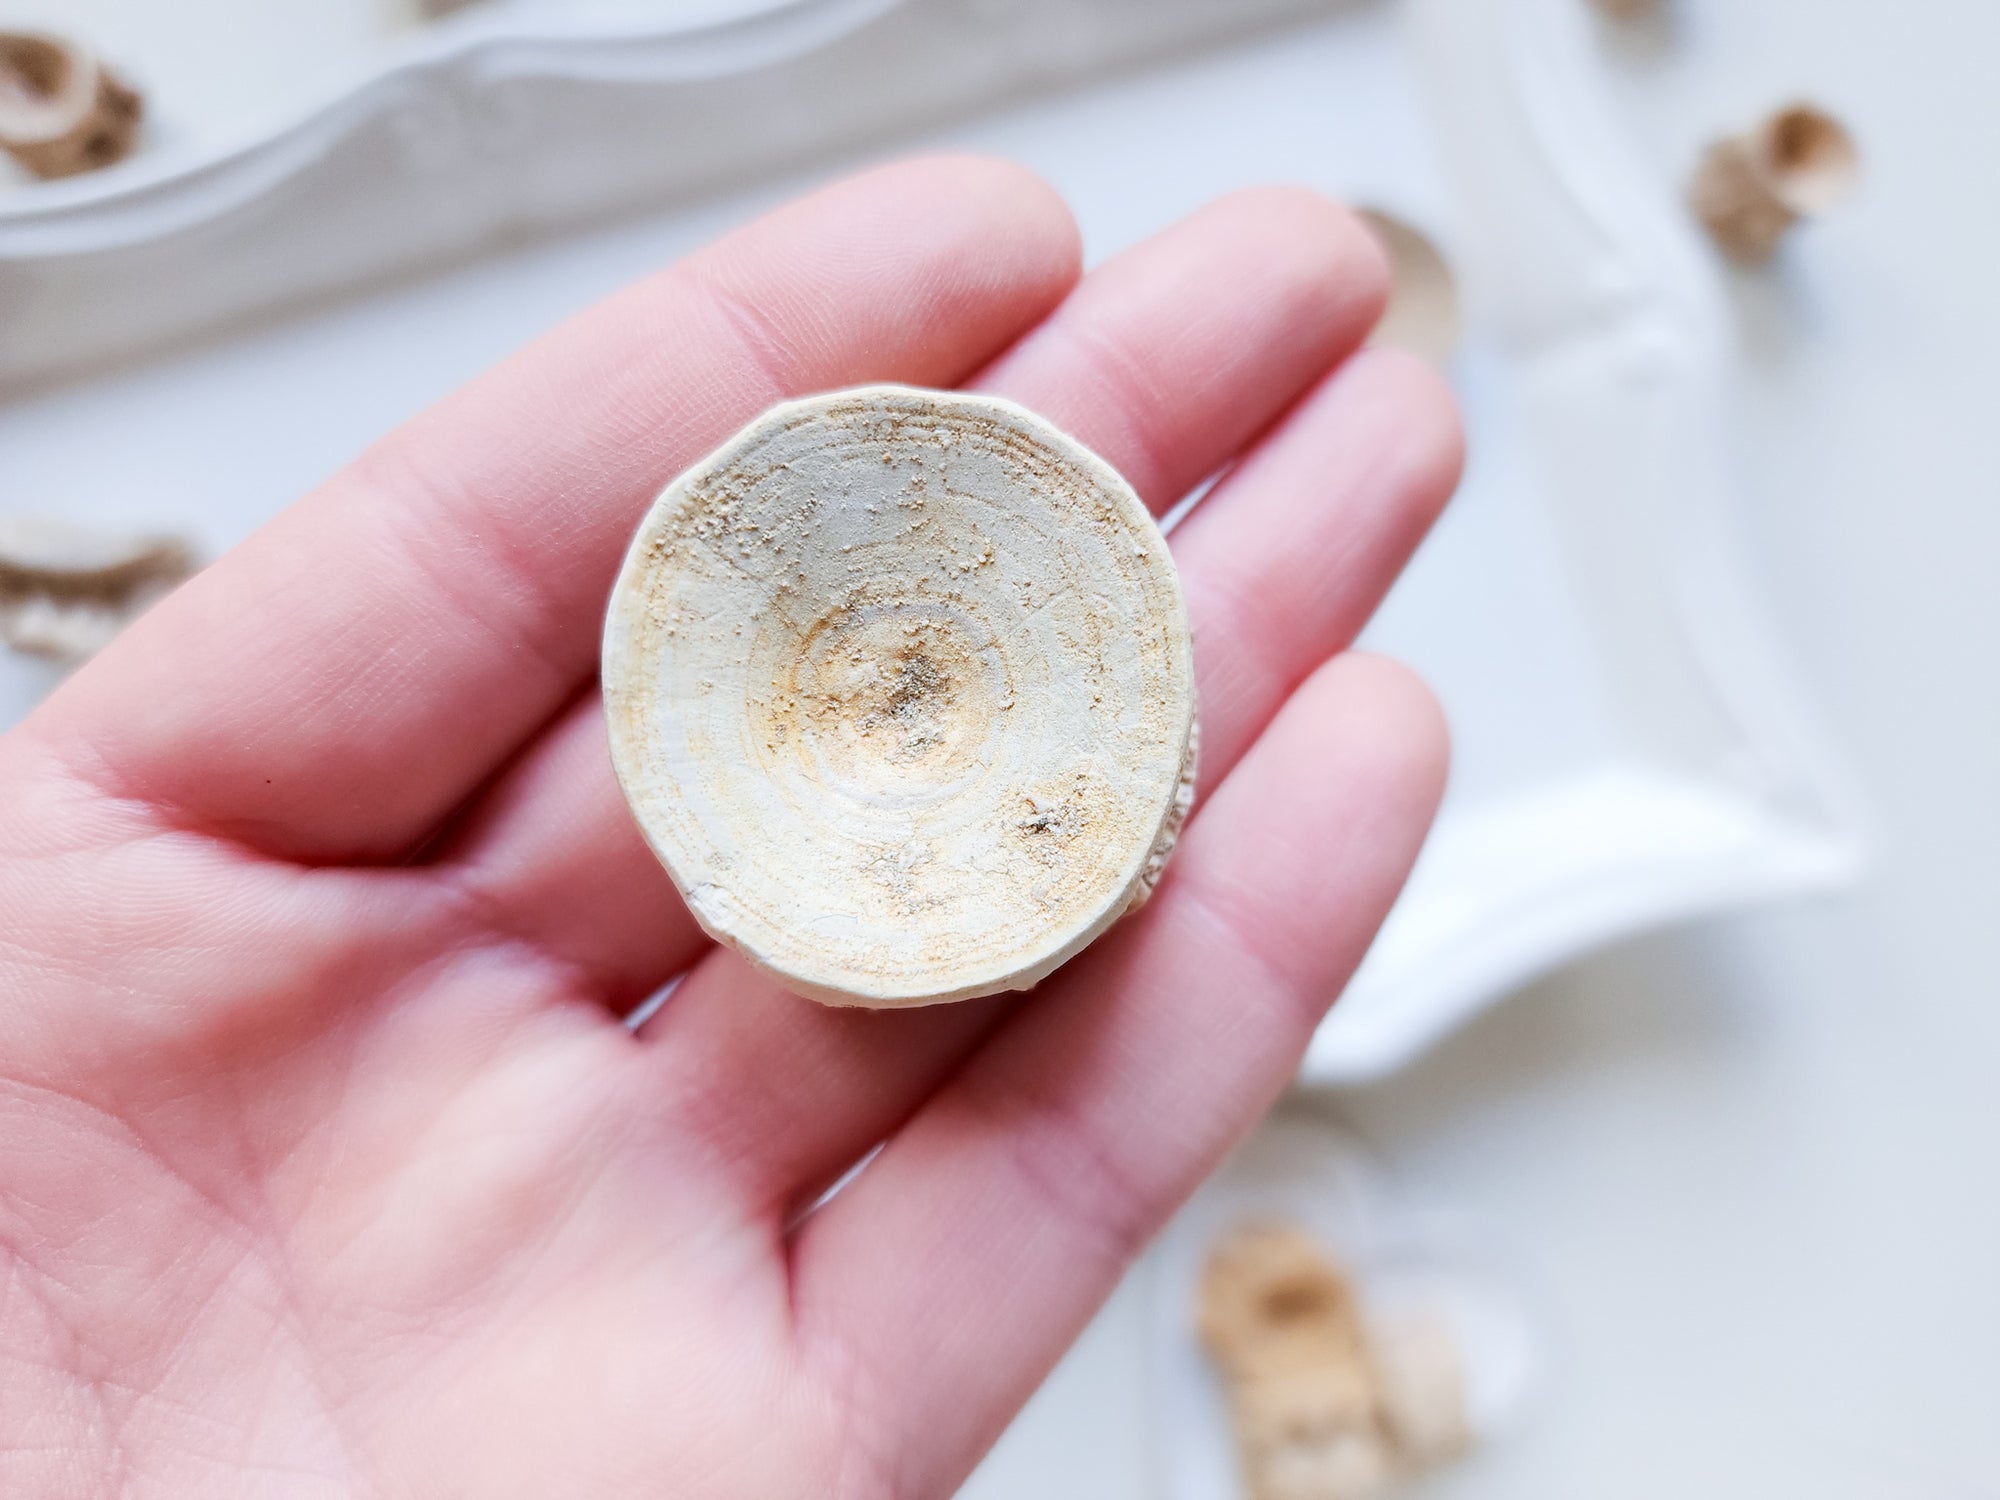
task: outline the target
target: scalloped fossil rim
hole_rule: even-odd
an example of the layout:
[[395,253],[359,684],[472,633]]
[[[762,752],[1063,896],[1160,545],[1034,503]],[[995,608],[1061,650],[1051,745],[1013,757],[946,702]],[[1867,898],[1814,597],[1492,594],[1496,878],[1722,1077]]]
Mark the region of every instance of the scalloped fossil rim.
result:
[[604,638],[603,677],[613,762],[639,825],[705,929],[797,992],[832,1004],[917,1006],[1033,985],[1151,892],[1190,805],[1195,740],[1192,662],[1185,606],[1164,538],[1134,492],[1110,466],[1039,417],[997,398],[874,385],[776,406],[668,486],[640,525],[614,590]]

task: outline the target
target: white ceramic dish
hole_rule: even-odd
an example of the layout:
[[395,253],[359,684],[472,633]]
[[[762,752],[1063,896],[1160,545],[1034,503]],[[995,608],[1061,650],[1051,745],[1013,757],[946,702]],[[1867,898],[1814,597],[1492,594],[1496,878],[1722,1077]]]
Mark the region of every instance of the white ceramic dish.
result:
[[[359,90],[263,140],[13,196],[0,209],[0,389],[0,505],[191,527],[222,547],[401,418],[563,314],[868,148],[951,145],[1008,153],[1040,169],[1072,198],[1093,257],[1122,246],[1229,186],[1285,178],[1382,205],[1432,232],[1467,281],[1472,331],[1452,371],[1468,410],[1473,460],[1461,497],[1370,635],[1429,674],[1451,711],[1459,743],[1454,788],[1414,882],[1306,1064],[1307,1079],[1336,1082],[1381,1074],[1535,971],[1642,926],[1847,879],[1858,863],[1855,811],[1795,696],[1733,559],[1727,415],[1732,348],[1712,266],[1665,185],[1637,164],[1594,86],[1594,63],[1574,0],[1258,0],[1222,8],[1195,0],[805,0],[740,7],[737,20],[578,29],[505,10],[426,39]],[[15,717],[48,682],[38,668],[0,665],[0,716]],[[581,230],[614,209],[664,199],[680,205]],[[548,236],[531,248],[464,258],[531,230]],[[313,310],[251,325],[253,314],[317,299]],[[944,126],[939,118],[1008,97],[1018,101]],[[431,263],[453,268],[383,288]]]
[[728,187],[990,102],[1326,8],[1323,0],[816,0],[517,0],[474,7],[383,49],[368,74],[249,140],[189,121],[117,168],[0,197],[0,303],[11,315],[0,353],[0,386],[155,348],[260,312],[407,273],[623,211]]

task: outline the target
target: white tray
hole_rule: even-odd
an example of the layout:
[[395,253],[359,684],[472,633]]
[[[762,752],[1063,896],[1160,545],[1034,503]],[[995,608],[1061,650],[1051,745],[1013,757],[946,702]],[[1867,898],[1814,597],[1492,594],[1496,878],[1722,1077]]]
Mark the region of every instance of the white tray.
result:
[[[0,200],[0,506],[187,526],[223,547],[391,425],[553,320],[867,149],[944,144],[1003,152],[1040,169],[1072,198],[1094,257],[1129,243],[1213,194],[1248,181],[1296,180],[1384,206],[1433,229],[1470,285],[1474,327],[1453,371],[1467,408],[1473,457],[1464,492],[1369,636],[1422,668],[1443,694],[1458,736],[1454,789],[1410,889],[1305,1065],[1310,1081],[1381,1074],[1523,979],[1595,944],[1650,925],[1850,878],[1859,860],[1853,802],[1797,701],[1733,559],[1727,416],[1732,347],[1713,268],[1673,198],[1636,160],[1602,98],[1576,0],[1230,0],[803,0],[748,6],[708,27],[633,20],[645,6],[583,7],[566,23],[524,5],[466,19],[390,58],[368,83],[256,142],[187,150]],[[23,712],[47,676],[0,663],[0,723]],[[531,230],[534,246],[468,259]],[[645,202],[679,204],[577,229]],[[254,315],[303,303],[313,310],[255,324]]]

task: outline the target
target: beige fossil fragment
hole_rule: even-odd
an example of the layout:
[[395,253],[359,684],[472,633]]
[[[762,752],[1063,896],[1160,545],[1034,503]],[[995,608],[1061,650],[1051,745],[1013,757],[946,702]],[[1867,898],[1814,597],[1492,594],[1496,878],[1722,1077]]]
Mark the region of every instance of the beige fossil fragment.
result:
[[1665,0],[1591,0],[1592,5],[1600,12],[1619,20],[1638,20],[1652,15],[1664,8]]
[[1143,899],[1159,876],[1191,799],[1194,713],[1190,635],[1177,576],[1161,533],[1127,483],[1083,446],[1012,402],[972,395],[876,385],[783,404],[668,485],[640,526],[614,590],[604,638],[603,679],[613,761],[638,823],[704,928],[800,993],[833,1004],[899,1008],[1031,986]]
[[1356,1299],[1351,1284],[1303,1231],[1280,1223],[1243,1226],[1220,1243],[1208,1261],[1202,1281],[1199,1326],[1204,1343],[1227,1384],[1231,1417],[1250,1500],[1362,1500],[1381,1493],[1392,1476],[1394,1459]]
[[1798,102],[1776,112],[1746,134],[1719,141],[1708,148],[1697,169],[1690,191],[1691,202],[1710,235],[1731,258],[1748,265],[1768,261],[1786,232],[1800,219],[1825,213],[1850,193],[1859,177],[1859,153],[1849,132],[1836,118],[1811,105]]
[[38,178],[66,177],[112,164],[130,154],[143,113],[140,96],[78,43],[34,32],[0,32],[0,147]]
[[43,517],[0,514],[0,640],[13,649],[73,665],[93,655],[137,615],[194,570],[192,549],[179,538],[149,535],[122,535],[93,531]]
[[1290,1224],[1272,1222],[1241,1225],[1216,1244],[1203,1271],[1198,1312],[1199,1334],[1223,1379],[1249,1500],[1369,1500],[1408,1476],[1461,1455],[1468,1443],[1462,1374],[1449,1328],[1434,1320],[1406,1316],[1388,1323],[1369,1319],[1348,1276],[1304,1230]]
[[1391,272],[1390,298],[1370,340],[1372,344],[1407,350],[1440,365],[1447,361],[1459,342],[1464,321],[1456,277],[1441,251],[1426,235],[1404,220],[1377,209],[1364,208],[1357,211],[1383,247]]

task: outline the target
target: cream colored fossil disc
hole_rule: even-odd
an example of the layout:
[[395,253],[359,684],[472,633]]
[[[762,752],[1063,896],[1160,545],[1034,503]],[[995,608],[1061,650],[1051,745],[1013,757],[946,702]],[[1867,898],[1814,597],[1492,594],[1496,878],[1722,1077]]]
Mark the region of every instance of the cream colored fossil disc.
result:
[[613,595],[604,642],[603,678],[614,765],[640,825],[703,927],[802,994],[841,1005],[916,1006],[1034,984],[1149,892],[1187,810],[1194,738],[1192,658],[1182,592],[1163,537],[1130,487],[1101,459],[1025,409],[993,398],[877,385],[777,406],[668,486],[639,527]]

